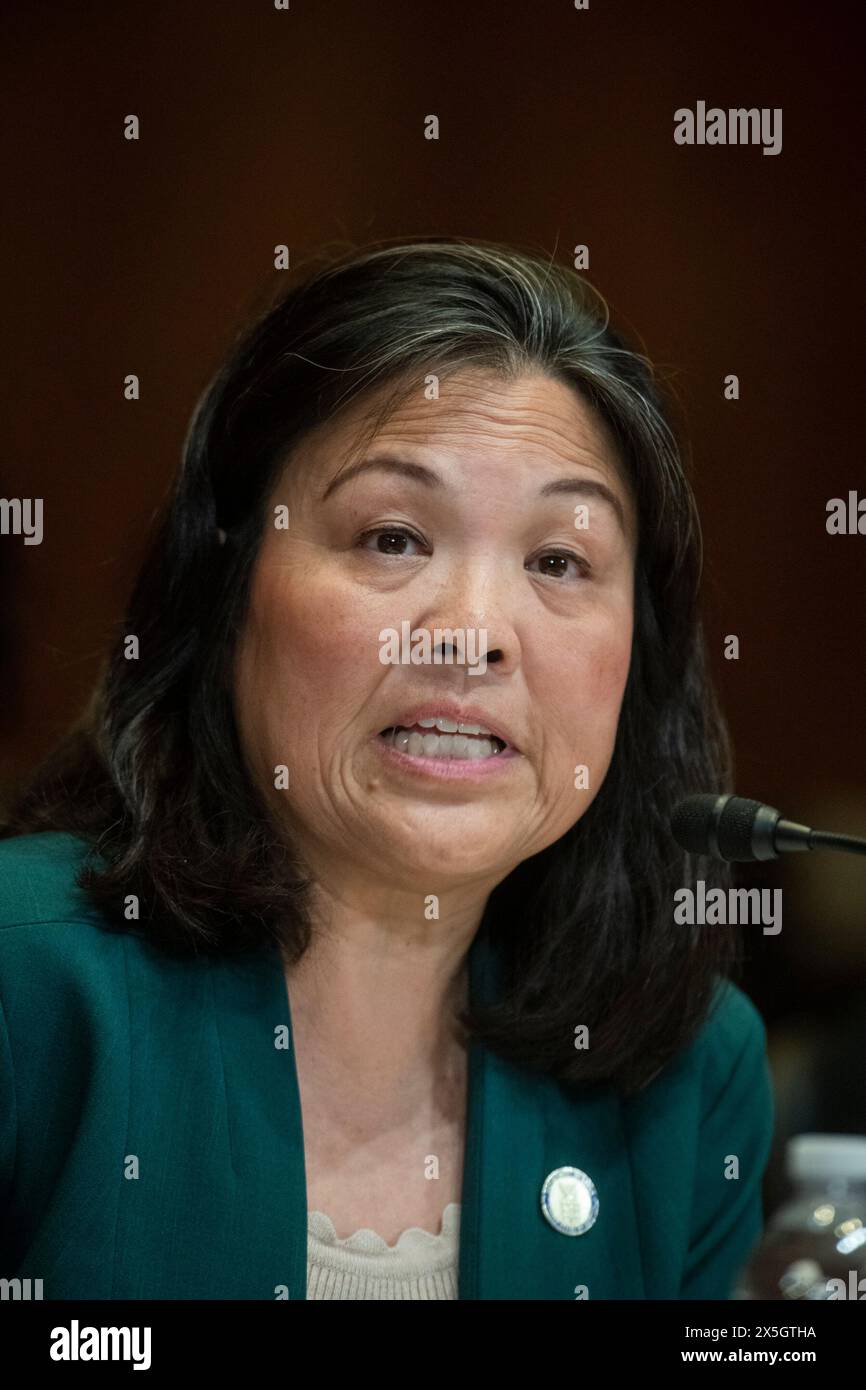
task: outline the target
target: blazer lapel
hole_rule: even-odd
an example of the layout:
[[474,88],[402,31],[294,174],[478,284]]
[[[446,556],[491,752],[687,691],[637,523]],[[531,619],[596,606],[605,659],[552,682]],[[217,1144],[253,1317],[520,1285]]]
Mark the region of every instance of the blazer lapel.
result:
[[[618,1098],[611,1087],[570,1088],[544,1076],[513,1067],[473,1041],[470,1052],[468,1107],[460,1234],[458,1298],[492,1300],[605,1298],[640,1299],[645,1297],[627,1139]],[[581,1236],[557,1232],[542,1213],[541,1192],[545,1179],[555,1168],[576,1167],[592,1178],[600,1202],[595,1224]],[[480,930],[470,951],[470,997],[491,1000],[502,984],[499,964],[485,929]]]
[[[130,1045],[128,1122],[119,1153],[138,1156],[141,1177],[123,1184],[113,1236],[114,1270],[108,1297],[139,1299],[306,1299],[306,1188],[301,1113],[293,1051],[278,1044],[291,1037],[286,985],[277,951],[266,950],[235,958],[172,961],[146,944],[127,952]],[[119,1144],[116,1135],[104,1140],[107,1155]]]
[[[513,1067],[474,1041],[470,1046],[466,1141],[462,1187],[458,1284],[459,1300],[645,1299],[627,1135],[618,1098],[610,1087],[568,1088],[544,1076]],[[211,974],[230,1131],[232,1194],[224,1230],[219,1297],[307,1299],[307,1198],[301,1109],[288,999],[281,959],[275,948],[253,959],[214,964]],[[594,1182],[600,1202],[596,1222],[583,1236],[564,1235],[551,1226],[541,1211],[541,1186],[552,1171],[568,1165],[583,1170]],[[469,985],[471,998],[494,998],[501,985],[500,966],[486,928],[480,929],[469,952]],[[289,1048],[275,1046],[284,1028]],[[175,1296],[201,1296],[191,1287]],[[234,1213],[242,1214],[242,1228],[235,1229]]]
[[231,1143],[231,1168],[236,1200],[227,1219],[236,1241],[234,1256],[221,1275],[231,1292],[220,1292],[219,1297],[306,1300],[307,1266],[307,1217],[306,1176],[301,1106],[289,1004],[282,959],[276,946],[246,957],[213,962],[212,975]]

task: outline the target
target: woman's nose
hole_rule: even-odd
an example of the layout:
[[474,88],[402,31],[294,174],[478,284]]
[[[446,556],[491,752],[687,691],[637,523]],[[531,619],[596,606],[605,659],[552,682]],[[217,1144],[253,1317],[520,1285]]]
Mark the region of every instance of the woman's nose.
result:
[[519,647],[513,610],[515,601],[514,579],[506,577],[499,557],[485,557],[475,563],[466,562],[454,567],[432,595],[428,595],[429,605],[424,600],[412,626],[428,631],[439,660],[457,660],[460,646],[465,651],[484,653],[487,664],[495,664],[503,671],[518,660]]
[[[460,657],[460,643],[442,639],[434,644],[434,655],[443,661],[455,662]],[[483,653],[485,659],[488,664],[493,664],[505,660],[505,654],[501,647],[493,648],[486,647],[486,641],[475,641],[476,649]],[[484,636],[482,629],[477,629],[479,638]],[[464,637],[463,652],[468,648]],[[434,625],[433,629],[434,635],[437,630]],[[453,633],[454,629],[447,629]]]

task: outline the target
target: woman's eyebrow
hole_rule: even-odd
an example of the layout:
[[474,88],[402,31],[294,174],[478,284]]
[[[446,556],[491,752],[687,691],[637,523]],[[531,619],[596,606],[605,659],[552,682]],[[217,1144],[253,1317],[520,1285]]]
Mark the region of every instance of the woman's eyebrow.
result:
[[548,496],[562,494],[592,498],[603,502],[611,508],[623,533],[627,537],[628,531],[624,509],[621,501],[615,492],[604,483],[581,477],[574,477],[554,480],[544,485],[540,491],[540,496]]
[[344,484],[361,473],[374,470],[392,474],[397,474],[432,488],[442,488],[444,484],[440,476],[432,470],[423,465],[391,456],[377,456],[356,462],[336,475],[327,486],[319,500],[323,502]]
[[[401,476],[430,488],[441,488],[445,486],[443,479],[433,470],[422,464],[387,455],[363,459],[346,468],[330,481],[320,498],[320,502],[327,500],[338,488],[360,474],[369,471],[377,471]],[[571,477],[552,480],[541,487],[539,496],[567,495],[592,498],[603,502],[611,508],[623,533],[628,534],[624,509],[620,499],[615,492],[604,483],[582,477]]]

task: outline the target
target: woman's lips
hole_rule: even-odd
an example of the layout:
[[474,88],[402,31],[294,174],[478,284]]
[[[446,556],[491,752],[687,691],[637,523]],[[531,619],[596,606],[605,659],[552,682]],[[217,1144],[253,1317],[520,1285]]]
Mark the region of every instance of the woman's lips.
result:
[[431,721],[413,727],[399,726],[384,730],[380,736],[386,739],[392,747],[416,757],[420,756],[471,760],[475,759],[482,760],[499,754],[506,746],[503,741],[477,725],[450,723],[443,729]]
[[426,733],[456,736],[463,735],[471,737],[483,736],[520,751],[517,742],[508,728],[485,711],[476,707],[465,707],[456,702],[446,700],[405,708],[389,720],[388,729],[406,729]]
[[481,779],[506,771],[520,755],[512,748],[502,744],[501,740],[463,735],[443,735],[423,729],[394,729],[382,731],[375,740],[382,756],[394,766],[410,773],[442,780]]

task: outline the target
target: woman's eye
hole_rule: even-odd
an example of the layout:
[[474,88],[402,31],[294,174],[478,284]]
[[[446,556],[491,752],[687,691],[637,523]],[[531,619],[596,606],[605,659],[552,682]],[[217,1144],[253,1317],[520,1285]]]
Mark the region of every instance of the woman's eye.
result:
[[[398,526],[384,526],[370,529],[359,536],[357,542],[359,548],[373,550],[382,555],[392,557],[411,557],[426,552],[425,542],[418,536],[406,528]],[[587,578],[592,568],[582,557],[572,553],[547,552],[529,563],[540,565],[539,573],[554,580],[567,580],[571,574],[574,578]],[[410,550],[411,545],[418,548],[414,551]]]
[[[375,549],[379,554],[401,557],[414,553],[405,548],[407,543],[423,547],[425,543],[413,533],[402,527],[391,526],[374,528],[363,533],[358,539],[358,547],[366,549]],[[373,539],[374,545],[368,544]]]
[[546,552],[529,563],[526,568],[533,564],[538,564],[542,567],[538,572],[547,577],[557,580],[563,580],[569,577],[568,563],[574,566],[573,575],[578,578],[587,578],[592,570],[589,563],[580,556],[569,552]]

